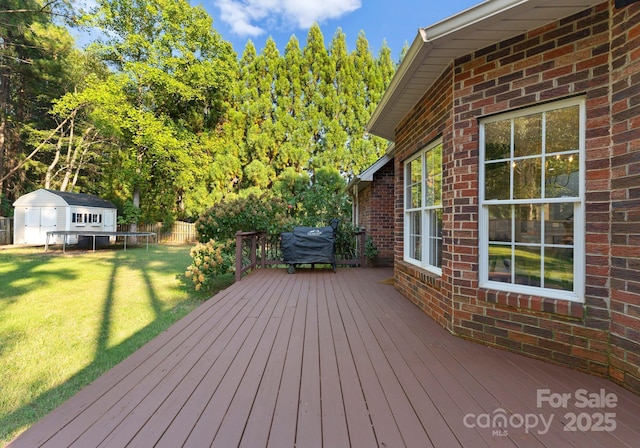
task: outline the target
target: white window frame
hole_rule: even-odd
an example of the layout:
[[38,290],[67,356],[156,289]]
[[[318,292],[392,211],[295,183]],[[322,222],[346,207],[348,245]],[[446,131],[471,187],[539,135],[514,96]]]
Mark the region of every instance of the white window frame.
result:
[[[585,149],[586,105],[583,97],[560,101],[503,114],[480,120],[479,191],[479,286],[483,288],[583,303],[585,291],[585,267],[586,263],[585,246],[585,177],[586,153]],[[540,199],[485,200],[485,124],[508,120],[535,114],[540,114],[572,106],[579,106],[579,134],[578,138],[579,174],[579,192],[577,197],[544,198],[544,189]],[[573,291],[489,280],[489,218],[488,205],[503,205],[536,204],[541,205],[573,202]],[[540,154],[545,157],[544,137],[546,130],[543,124],[543,146]],[[544,242],[544,235],[541,243],[543,249],[554,245]],[[511,140],[511,158],[514,159],[513,140],[513,134]],[[542,185],[544,186],[545,171],[543,167],[542,172]],[[544,259],[542,265],[541,277],[544,277]],[[511,189],[515,188],[511,180]],[[513,177],[513,169],[510,176]]]
[[[432,214],[438,211],[442,212],[443,207],[441,189],[440,192],[439,205],[428,206],[426,198],[427,189],[425,184],[428,178],[427,173],[427,163],[425,163],[426,157],[429,152],[439,146],[443,146],[441,138],[434,141],[405,161],[404,166],[404,183],[403,187],[404,195],[403,211],[404,215],[404,260],[409,263],[417,266],[439,276],[443,275],[441,266],[429,263],[429,256],[431,248],[430,243],[434,238],[440,241],[440,246],[442,249],[442,228],[439,235],[432,236],[431,222]],[[409,175],[409,169],[411,162],[421,158],[421,206],[417,208],[410,208],[411,194],[407,192],[411,182]],[[411,257],[411,224],[410,222],[412,214],[417,212],[421,214],[421,245],[420,249],[422,260]],[[440,161],[442,167],[442,158]]]
[[73,213],[75,216],[75,220],[74,224],[77,226],[81,226],[82,227],[86,226],[86,223],[84,217],[85,216],[84,213],[81,213],[77,211]]

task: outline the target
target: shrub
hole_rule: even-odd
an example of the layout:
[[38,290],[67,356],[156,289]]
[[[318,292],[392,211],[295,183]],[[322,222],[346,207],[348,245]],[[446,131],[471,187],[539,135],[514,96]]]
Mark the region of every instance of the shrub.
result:
[[288,226],[288,221],[290,221],[289,208],[285,200],[264,194],[260,196],[250,195],[245,198],[238,198],[218,203],[206,211],[196,222],[196,229],[198,233],[198,240],[202,242],[211,240],[222,241],[235,238],[236,232],[240,230],[249,231],[264,231],[270,233],[278,233]]
[[235,265],[235,241],[231,239],[219,242],[212,239],[205,243],[199,243],[191,249],[190,254],[193,260],[191,265],[186,269],[185,276],[192,281],[196,290],[204,289],[205,290],[209,289],[211,281],[214,277],[234,271]]

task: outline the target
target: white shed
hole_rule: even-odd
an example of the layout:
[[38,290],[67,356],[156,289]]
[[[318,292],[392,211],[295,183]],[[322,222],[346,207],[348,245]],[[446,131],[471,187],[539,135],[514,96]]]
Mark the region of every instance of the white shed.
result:
[[[95,231],[116,232],[117,208],[113,203],[91,194],[65,192],[43,189],[39,189],[18,198],[14,203],[14,244],[45,244],[48,231]],[[61,243],[52,237],[48,243]],[[77,243],[77,236],[74,241],[67,240],[70,243]]]

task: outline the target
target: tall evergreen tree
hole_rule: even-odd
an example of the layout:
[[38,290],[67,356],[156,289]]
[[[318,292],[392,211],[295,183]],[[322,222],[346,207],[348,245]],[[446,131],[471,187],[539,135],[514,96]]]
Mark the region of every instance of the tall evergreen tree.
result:
[[308,148],[309,158],[309,168],[314,169],[321,166],[321,157],[326,148],[327,119],[325,107],[325,100],[328,88],[327,80],[333,78],[330,74],[329,55],[326,48],[323,35],[319,26],[315,23],[308,32],[306,45],[303,50],[303,62],[301,71],[303,104],[305,109],[305,119],[303,123],[311,137]]
[[309,167],[308,149],[311,141],[311,133],[308,127],[300,125],[306,118],[306,113],[303,95],[303,75],[302,52],[296,37],[292,36],[286,46],[283,59],[282,70],[279,77],[276,81],[277,109],[277,115],[283,137],[283,141],[277,156],[276,165],[280,171],[292,168],[297,172],[301,172]]
[[[0,12],[0,195],[11,199],[18,196],[43,175],[42,165],[34,162],[36,153],[31,142],[36,139],[31,130],[46,128],[54,123],[47,113],[54,99],[64,93],[75,82],[74,69],[76,65],[73,59],[75,51],[74,42],[60,19],[70,15],[67,3],[62,0],[45,1],[41,0],[4,0]],[[54,24],[54,17],[58,19]]]

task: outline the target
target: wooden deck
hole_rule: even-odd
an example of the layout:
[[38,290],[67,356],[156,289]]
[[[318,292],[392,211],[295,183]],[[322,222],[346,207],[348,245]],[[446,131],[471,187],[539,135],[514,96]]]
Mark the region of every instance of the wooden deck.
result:
[[[284,270],[260,269],[213,298],[42,419],[13,442],[11,447],[119,447],[123,446],[158,447],[375,447],[637,447],[640,439],[640,398],[608,381],[571,370],[459,339],[442,329],[382,280],[392,277],[391,270],[377,269],[301,270],[290,276]],[[559,400],[537,404],[538,394],[544,391],[569,394],[565,408]],[[594,394],[589,408],[577,408],[585,394]],[[604,403],[594,397],[612,393],[618,403]],[[564,430],[573,424],[576,431]]]

